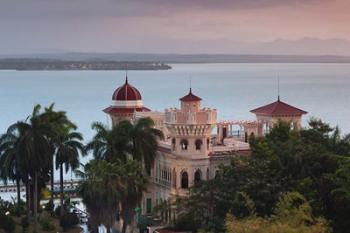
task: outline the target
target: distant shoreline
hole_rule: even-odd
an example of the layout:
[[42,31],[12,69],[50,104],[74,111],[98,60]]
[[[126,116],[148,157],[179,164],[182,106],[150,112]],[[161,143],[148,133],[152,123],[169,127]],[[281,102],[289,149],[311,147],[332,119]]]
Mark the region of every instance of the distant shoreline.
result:
[[287,63],[294,64],[300,63],[309,64],[317,63],[322,64],[350,64],[350,56],[335,56],[331,55],[317,56],[293,55],[250,55],[208,54],[111,54],[69,53],[67,54],[52,54],[30,55],[34,57],[16,57],[0,58],[0,70],[33,71],[77,71],[90,70],[94,71],[123,70],[167,70],[172,69],[171,64],[210,64],[221,63],[226,64],[230,63],[243,64],[255,63],[259,64],[268,63],[283,64]]
[[0,59],[0,70],[32,71],[51,71],[78,70],[76,71],[85,70],[167,70],[171,69],[171,66],[163,63],[155,62],[146,62],[110,61],[97,60],[85,61],[71,61],[67,60],[47,59],[25,58],[6,58],[4,59]]

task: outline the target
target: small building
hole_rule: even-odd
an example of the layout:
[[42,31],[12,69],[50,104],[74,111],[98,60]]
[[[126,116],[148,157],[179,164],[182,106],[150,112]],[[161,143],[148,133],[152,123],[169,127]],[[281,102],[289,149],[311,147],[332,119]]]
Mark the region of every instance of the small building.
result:
[[302,116],[308,113],[305,111],[290,105],[281,101],[279,97],[278,97],[277,101],[255,109],[251,110],[250,112],[254,113],[258,122],[259,122],[258,135],[261,136],[268,132],[280,121],[285,122],[290,124],[292,129],[299,130],[301,127]]

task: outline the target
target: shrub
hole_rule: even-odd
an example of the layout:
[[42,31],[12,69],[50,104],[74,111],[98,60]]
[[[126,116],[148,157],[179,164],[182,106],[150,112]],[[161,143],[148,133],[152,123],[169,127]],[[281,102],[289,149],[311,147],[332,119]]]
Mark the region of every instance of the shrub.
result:
[[0,229],[6,230],[4,231],[8,233],[13,233],[15,229],[15,223],[11,217],[4,214],[0,214]]
[[61,218],[60,220],[60,224],[64,231],[65,231],[70,228],[78,224],[79,224],[79,219],[77,215],[73,213],[65,213]]
[[194,219],[195,218],[191,215],[189,214],[187,215],[180,215],[176,220],[174,226],[175,230],[180,231],[196,231],[199,227],[200,229],[200,223]]
[[52,201],[50,201],[46,204],[45,205],[45,210],[49,212],[50,212],[54,210],[54,205]]
[[50,217],[46,217],[46,216],[42,218],[41,217],[40,223],[42,230],[47,231],[51,231],[55,229],[54,223],[53,222],[51,218]]
[[21,218],[21,225],[24,231],[29,227],[28,217],[26,216],[25,216]]
[[56,216],[60,216],[60,206],[57,206],[54,211],[54,215]]

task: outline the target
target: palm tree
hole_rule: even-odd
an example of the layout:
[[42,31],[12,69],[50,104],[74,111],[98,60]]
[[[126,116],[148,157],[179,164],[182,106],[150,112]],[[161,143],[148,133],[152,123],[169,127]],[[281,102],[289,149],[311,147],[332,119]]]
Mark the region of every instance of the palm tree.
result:
[[[155,126],[154,121],[150,118],[140,118],[132,125],[131,132],[131,137],[133,148],[132,154],[135,159],[141,161],[149,175],[150,174],[150,170],[154,163],[158,146],[158,140],[163,138],[164,136],[162,132],[154,127]],[[123,122],[119,124],[126,124]]]
[[18,142],[18,153],[21,154],[20,167],[24,167],[28,172],[34,181],[34,194],[33,198],[34,202],[34,232],[37,232],[38,189],[38,175],[42,172],[48,167],[50,160],[49,161],[50,146],[48,138],[53,136],[54,132],[50,126],[46,124],[42,124],[40,117],[40,105],[36,105],[33,110],[32,116],[28,117],[26,121],[18,122],[14,125],[12,127],[22,133],[20,138]]
[[122,209],[121,214],[123,221],[122,232],[125,233],[127,226],[131,224],[134,218],[134,209],[139,206],[142,199],[142,195],[147,189],[148,181],[147,177],[144,176],[142,166],[138,161],[133,160],[129,160],[128,162],[123,165],[123,179],[125,183],[125,188],[123,194],[123,198],[121,202]]
[[54,179],[54,167],[56,147],[57,136],[68,127],[73,128],[71,129],[76,129],[76,127],[67,117],[66,112],[62,111],[55,111],[54,109],[54,105],[53,103],[47,107],[45,107],[44,112],[40,114],[40,116],[42,124],[47,124],[56,132],[54,136],[56,137],[50,137],[48,138],[50,143],[50,151],[49,156],[51,168],[50,166],[50,174],[51,196],[50,201],[53,206],[53,201]]
[[158,140],[163,138],[163,133],[159,130],[154,128],[154,123],[152,119],[148,118],[141,118],[133,124],[129,121],[122,121],[111,129],[109,129],[100,123],[94,123],[92,128],[96,130],[96,134],[91,142],[87,144],[86,151],[92,151],[95,158],[99,160],[105,160],[117,164],[121,164],[124,172],[122,173],[126,188],[123,192],[123,197],[121,200],[121,214],[123,218],[123,232],[125,232],[127,225],[130,225],[134,216],[134,208],[139,205],[142,197],[142,193],[146,190],[147,182],[148,180],[143,171],[145,169],[148,173],[153,165],[158,147]]
[[98,122],[92,123],[92,127],[96,132],[96,133],[92,140],[86,146],[86,152],[92,151],[93,154],[96,159],[101,159],[109,161],[115,161],[120,160],[126,162],[128,157],[131,152],[131,148],[129,138],[124,137],[121,131],[125,129],[118,127],[113,127],[112,129],[108,129],[106,126]]
[[18,152],[18,142],[21,136],[19,132],[14,130],[12,126],[10,126],[5,134],[3,134],[0,138],[0,178],[6,183],[10,179],[16,181],[17,195],[17,207],[16,212],[17,216],[20,216],[20,204],[21,200],[20,189],[20,183],[22,176],[21,170],[19,165],[20,161],[20,156]]
[[84,166],[84,172],[76,171],[76,175],[82,178],[83,180],[80,185],[79,192],[81,196],[89,214],[89,224],[92,228],[92,232],[98,232],[98,226],[103,223],[109,232],[115,221],[115,214],[118,210],[118,207],[121,200],[121,193],[125,193],[124,189],[125,189],[123,177],[123,169],[118,163],[112,163],[102,160],[92,160]]
[[56,138],[55,146],[56,150],[56,169],[60,168],[60,200],[61,208],[60,213],[62,217],[64,212],[63,203],[64,192],[63,187],[63,165],[65,165],[65,172],[67,173],[69,169],[73,170],[79,167],[79,156],[84,150],[84,145],[80,142],[84,139],[81,134],[75,131],[70,127],[66,127]]

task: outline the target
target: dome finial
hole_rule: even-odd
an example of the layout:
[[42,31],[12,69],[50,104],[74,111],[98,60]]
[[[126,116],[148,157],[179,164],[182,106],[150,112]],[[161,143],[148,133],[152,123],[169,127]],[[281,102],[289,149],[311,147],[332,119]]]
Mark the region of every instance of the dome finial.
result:
[[278,99],[277,97],[279,103],[280,101],[280,78],[278,74],[277,77],[277,93]]
[[128,84],[128,64],[126,64],[125,67],[125,84]]

